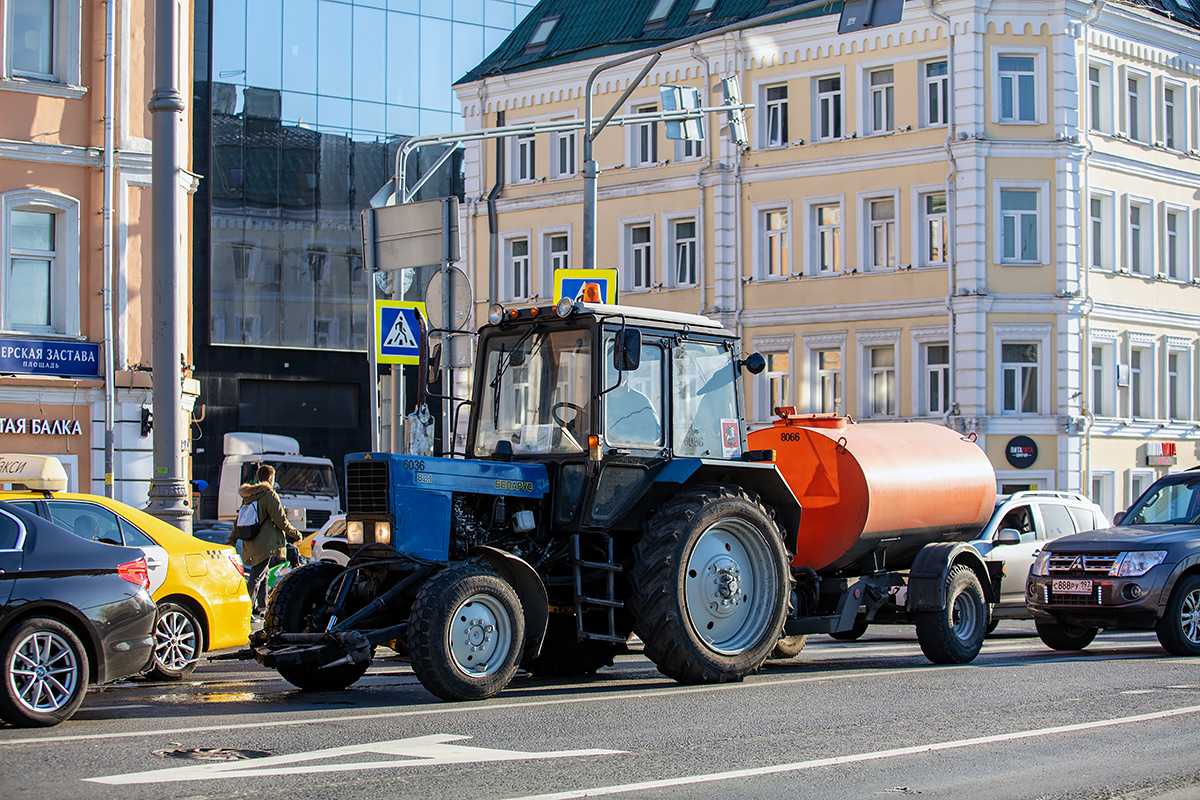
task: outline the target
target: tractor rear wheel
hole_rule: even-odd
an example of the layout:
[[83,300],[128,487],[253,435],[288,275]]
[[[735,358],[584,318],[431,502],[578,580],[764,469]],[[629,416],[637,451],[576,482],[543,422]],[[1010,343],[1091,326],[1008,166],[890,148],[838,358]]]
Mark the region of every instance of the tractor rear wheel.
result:
[[525,635],[524,611],[516,591],[486,564],[462,563],[443,570],[427,581],[418,592],[409,619],[408,645],[413,669],[420,682],[434,695],[449,701],[488,699],[503,690],[513,678],[524,649]]
[[[331,562],[318,561],[308,563],[286,574],[272,590],[264,621],[264,629],[271,632],[303,633],[323,631],[329,618],[326,595],[334,579],[343,572],[343,567]],[[331,668],[293,665],[279,667],[278,671],[285,680],[303,690],[342,690],[356,682],[368,669],[370,663],[352,663]]]
[[634,547],[634,564],[629,577],[632,588],[629,604],[644,651],[662,673],[683,683],[715,683],[737,681],[760,668],[780,639],[792,585],[788,554],[772,514],[755,495],[735,486],[704,485],[680,495],[662,506],[650,521],[646,535]]

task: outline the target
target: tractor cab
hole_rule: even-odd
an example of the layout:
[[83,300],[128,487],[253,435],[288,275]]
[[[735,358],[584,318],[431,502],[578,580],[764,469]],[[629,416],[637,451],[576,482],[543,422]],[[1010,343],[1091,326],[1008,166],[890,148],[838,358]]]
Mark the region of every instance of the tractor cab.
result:
[[[480,332],[475,391],[468,442],[470,457],[483,460],[534,461],[544,464],[553,474],[552,527],[612,527],[667,463],[680,458],[740,460],[745,450],[738,342],[720,323],[698,315],[575,301],[566,298],[554,307],[511,309],[493,306],[488,324]],[[751,357],[744,365],[754,371],[761,358]]]

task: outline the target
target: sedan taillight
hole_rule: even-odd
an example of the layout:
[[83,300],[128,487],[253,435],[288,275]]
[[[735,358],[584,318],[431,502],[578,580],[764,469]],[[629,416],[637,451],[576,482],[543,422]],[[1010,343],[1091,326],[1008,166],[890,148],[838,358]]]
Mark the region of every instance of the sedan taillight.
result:
[[123,579],[149,590],[150,582],[148,568],[145,558],[140,558],[134,561],[122,564],[118,568],[118,573]]
[[235,549],[231,551],[226,551],[226,555],[238,573],[244,577],[244,566],[239,555],[237,553]]

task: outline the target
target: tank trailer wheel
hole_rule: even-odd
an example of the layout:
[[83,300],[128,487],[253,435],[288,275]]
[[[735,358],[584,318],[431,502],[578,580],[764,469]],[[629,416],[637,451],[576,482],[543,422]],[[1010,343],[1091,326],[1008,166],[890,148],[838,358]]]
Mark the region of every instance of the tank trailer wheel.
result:
[[931,662],[941,664],[968,663],[978,655],[985,637],[988,615],[983,589],[973,570],[960,564],[952,567],[947,578],[945,608],[936,611],[922,612],[915,614],[916,633],[922,651]]
[[[324,630],[329,615],[325,598],[328,590],[335,578],[343,572],[343,568],[335,563],[318,561],[308,563],[286,574],[272,590],[264,621],[264,629],[270,632],[318,632]],[[370,665],[366,663],[351,663],[332,668],[299,666],[293,665],[279,668],[279,673],[285,680],[303,690],[309,691],[345,689],[363,676]]]
[[1097,633],[1098,629],[1063,624],[1038,620],[1035,624],[1038,635],[1046,646],[1056,650],[1071,651],[1083,650],[1092,642]]
[[1185,656],[1200,656],[1200,575],[1187,575],[1179,579],[1167,603],[1163,617],[1156,625],[1156,632],[1161,645],[1171,654]]
[[573,615],[552,614],[540,653],[536,658],[525,660],[520,666],[536,676],[578,676],[591,674],[603,667],[612,665],[616,655],[626,650],[622,646],[594,640],[579,641],[576,636],[575,619]]
[[788,555],[771,512],[754,495],[736,487],[714,485],[695,488],[663,505],[650,521],[646,535],[635,545],[629,605],[645,652],[662,673],[683,683],[716,683],[737,681],[760,668],[779,642],[792,586]]
[[771,655],[771,659],[782,660],[794,658],[802,651],[806,644],[808,636],[806,635],[799,635],[785,636],[779,639],[774,648]]
[[487,699],[499,693],[513,679],[524,648],[525,624],[523,607],[514,589],[486,564],[465,563],[450,567],[436,574],[421,587],[412,607],[408,637],[412,667],[419,681],[434,695],[450,701]]

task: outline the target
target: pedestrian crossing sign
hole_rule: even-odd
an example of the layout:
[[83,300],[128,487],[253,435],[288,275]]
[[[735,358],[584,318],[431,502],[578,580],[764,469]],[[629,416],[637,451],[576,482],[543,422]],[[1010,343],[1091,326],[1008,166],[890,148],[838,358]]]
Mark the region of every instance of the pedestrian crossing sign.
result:
[[554,271],[555,289],[555,301],[567,296],[578,301],[582,301],[584,288],[589,283],[598,285],[600,292],[600,302],[604,304],[617,304],[617,269],[563,269]]
[[425,304],[421,302],[382,300],[375,300],[376,326],[376,357],[378,363],[393,364],[418,364],[421,345],[421,333],[422,325],[418,318],[425,319]]

